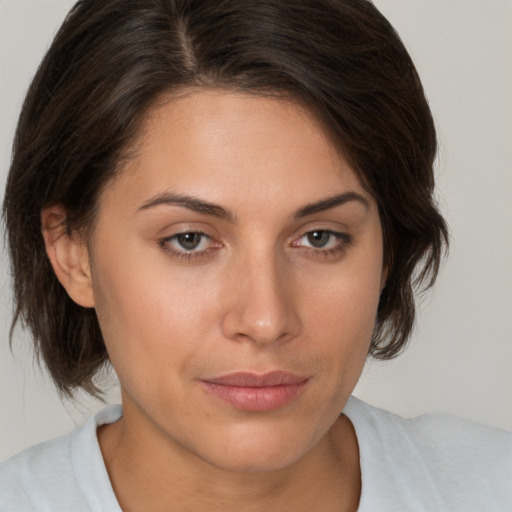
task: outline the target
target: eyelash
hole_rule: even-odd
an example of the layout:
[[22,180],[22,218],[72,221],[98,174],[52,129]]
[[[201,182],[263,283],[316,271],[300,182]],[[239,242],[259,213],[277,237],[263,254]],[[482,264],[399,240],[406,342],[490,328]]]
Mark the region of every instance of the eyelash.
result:
[[176,240],[179,236],[188,235],[197,235],[212,240],[212,237],[203,232],[197,231],[185,231],[160,240],[159,243],[163,250],[169,253],[174,257],[181,260],[190,261],[197,261],[206,258],[213,251],[222,246],[219,242],[203,250],[193,250],[187,251],[184,247],[183,250],[175,250],[170,244],[174,240]]
[[[347,249],[352,242],[352,237],[348,234],[326,229],[312,229],[314,230],[309,230],[303,234],[292,243],[292,245],[308,255],[315,256],[319,256],[327,259],[342,255]],[[336,246],[327,249],[323,248],[305,247],[298,244],[297,241],[315,232],[318,233],[324,233],[335,238],[336,238]]]
[[[344,253],[352,242],[352,237],[348,234],[326,229],[319,229],[315,230],[309,230],[293,241],[291,245],[307,255],[314,256],[319,256],[326,259],[335,257]],[[197,250],[193,249],[188,251],[184,248],[181,250],[174,249],[170,244],[180,236],[189,235],[197,235],[213,241],[212,237],[203,232],[197,231],[185,231],[165,238],[159,241],[159,246],[174,257],[181,260],[190,261],[197,261],[206,258],[214,251],[222,246],[221,242],[216,242],[208,248],[201,250]],[[320,233],[324,233],[336,238],[337,242],[335,246],[327,249],[322,248],[306,247],[298,244],[298,241],[315,232]]]

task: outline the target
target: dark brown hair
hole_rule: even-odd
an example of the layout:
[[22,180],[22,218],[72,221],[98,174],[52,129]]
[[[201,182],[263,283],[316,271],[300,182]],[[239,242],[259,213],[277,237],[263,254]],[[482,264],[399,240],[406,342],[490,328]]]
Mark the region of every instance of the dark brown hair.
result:
[[428,287],[435,281],[448,231],[433,199],[436,138],[433,120],[418,76],[409,55],[389,22],[367,0],[82,0],[77,3],[58,32],[31,85],[19,119],[3,208],[13,270],[15,306],[14,326],[18,320],[32,332],[36,348],[61,392],[70,395],[78,387],[97,394],[93,376],[109,360],[94,310],[75,305],[56,278],[45,252],[40,223],[41,208],[60,203],[67,209],[66,227],[69,232],[92,225],[98,193],[112,176],[149,108],[160,96],[191,86],[210,86],[291,97],[307,106],[333,137],[367,189],[378,201],[384,236],[385,261],[390,272],[380,300],[370,354],[383,360],[397,355],[410,337],[415,315],[414,286]]

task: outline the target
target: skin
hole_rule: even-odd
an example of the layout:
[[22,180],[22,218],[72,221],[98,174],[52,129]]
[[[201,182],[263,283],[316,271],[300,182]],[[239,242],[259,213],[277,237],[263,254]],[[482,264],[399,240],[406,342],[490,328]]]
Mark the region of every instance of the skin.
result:
[[[102,193],[92,237],[87,244],[73,236],[55,236],[55,227],[66,213],[58,205],[42,212],[47,250],[58,277],[76,302],[87,307],[95,307],[111,360],[122,384],[124,414],[120,421],[99,429],[98,438],[115,492],[124,511],[356,510],[361,489],[357,441],[351,422],[340,414],[363,369],[373,329],[380,292],[384,283],[381,225],[376,204],[312,115],[290,101],[219,90],[200,89],[160,103],[149,113],[134,148],[135,154]],[[297,398],[276,410],[260,412],[239,410],[206,390],[202,380],[240,370],[260,373],[281,369],[308,378]],[[189,204],[171,202],[176,196],[193,198],[223,208],[197,211]],[[191,238],[200,244],[190,251],[183,247],[182,233],[205,233]],[[345,202],[328,205],[324,200],[345,194]],[[321,203],[316,210],[306,206]]]

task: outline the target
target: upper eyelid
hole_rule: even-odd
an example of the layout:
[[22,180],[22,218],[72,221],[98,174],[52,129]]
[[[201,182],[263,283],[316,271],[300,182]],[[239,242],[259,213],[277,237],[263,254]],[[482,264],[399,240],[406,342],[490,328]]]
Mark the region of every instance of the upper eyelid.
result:
[[209,225],[202,223],[197,226],[192,226],[188,223],[177,223],[168,225],[161,229],[154,235],[160,242],[171,239],[180,235],[191,233],[197,233],[212,240],[217,240],[218,242],[221,238],[218,232]]
[[185,231],[180,231],[173,234],[169,236],[164,237],[160,239],[160,243],[164,243],[169,241],[174,240],[181,235],[188,234],[198,234],[203,237],[206,238],[211,241],[216,239],[215,238],[208,234],[198,230],[183,230]]
[[341,235],[346,234],[343,232],[335,229],[322,227],[318,227],[320,228],[308,228],[307,230],[303,231],[300,237],[304,236],[310,233],[318,231],[327,232],[334,235]]
[[[160,229],[154,234],[161,240],[170,239],[181,234],[192,233],[196,233],[214,240],[220,241],[226,236],[218,232],[218,230],[210,225],[203,222],[199,222],[197,226],[195,222],[180,222],[170,224]],[[349,236],[350,227],[338,221],[334,222],[335,226],[332,226],[333,222],[320,220],[310,222],[298,228],[294,228],[292,233],[285,237],[292,241],[304,236],[311,232],[318,231],[325,231],[337,236]],[[232,239],[233,233],[227,237]]]
[[347,232],[331,228],[323,227],[316,227],[311,228],[307,228],[306,230],[302,230],[292,237],[292,240],[296,240],[301,238],[313,232],[318,231],[322,231],[327,232],[335,236],[342,238],[344,237],[348,238],[351,236]]
[[198,234],[205,237],[209,238],[213,238],[212,236],[207,233],[204,232],[199,230],[182,230],[171,234],[172,235],[162,237],[163,240],[167,239],[171,239],[185,234]]
[[300,226],[294,229],[294,232],[299,235],[318,230],[325,231],[329,231],[334,233],[338,233],[342,234],[348,232],[351,224],[337,219],[322,218],[320,219],[312,220],[306,223],[301,223]]
[[[309,227],[309,228],[298,231],[293,235],[289,238],[293,241],[301,238],[305,236],[310,233],[317,231],[324,231],[338,237],[345,237],[350,238],[350,235],[345,231],[341,231],[336,229],[325,227]],[[162,241],[169,240],[184,234],[195,233],[210,239],[213,240],[217,240],[219,237],[208,233],[203,230],[199,229],[193,229],[188,228],[174,232],[167,236],[161,236],[160,239]]]

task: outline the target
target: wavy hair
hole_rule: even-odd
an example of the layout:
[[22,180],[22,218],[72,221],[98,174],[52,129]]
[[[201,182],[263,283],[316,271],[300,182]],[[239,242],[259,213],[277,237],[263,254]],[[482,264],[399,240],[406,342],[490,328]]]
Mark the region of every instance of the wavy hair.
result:
[[449,233],[435,203],[433,166],[437,145],[433,119],[415,66],[395,30],[368,0],[80,0],[69,13],[42,62],[29,89],[19,118],[3,207],[13,274],[15,311],[13,329],[18,321],[32,332],[36,350],[61,393],[69,396],[80,387],[93,394],[101,394],[92,377],[109,360],[94,309],[82,308],[73,302],[59,283],[47,257],[41,231],[41,209],[58,203],[66,207],[68,232],[92,225],[98,194],[115,173],[122,158],[136,136],[144,116],[158,98],[190,86],[217,87],[292,98],[304,105],[321,121],[378,204],[384,237],[384,255],[389,275],[380,299],[370,354],[379,359],[391,359],[402,350],[410,336],[415,319],[415,288],[433,285]]

